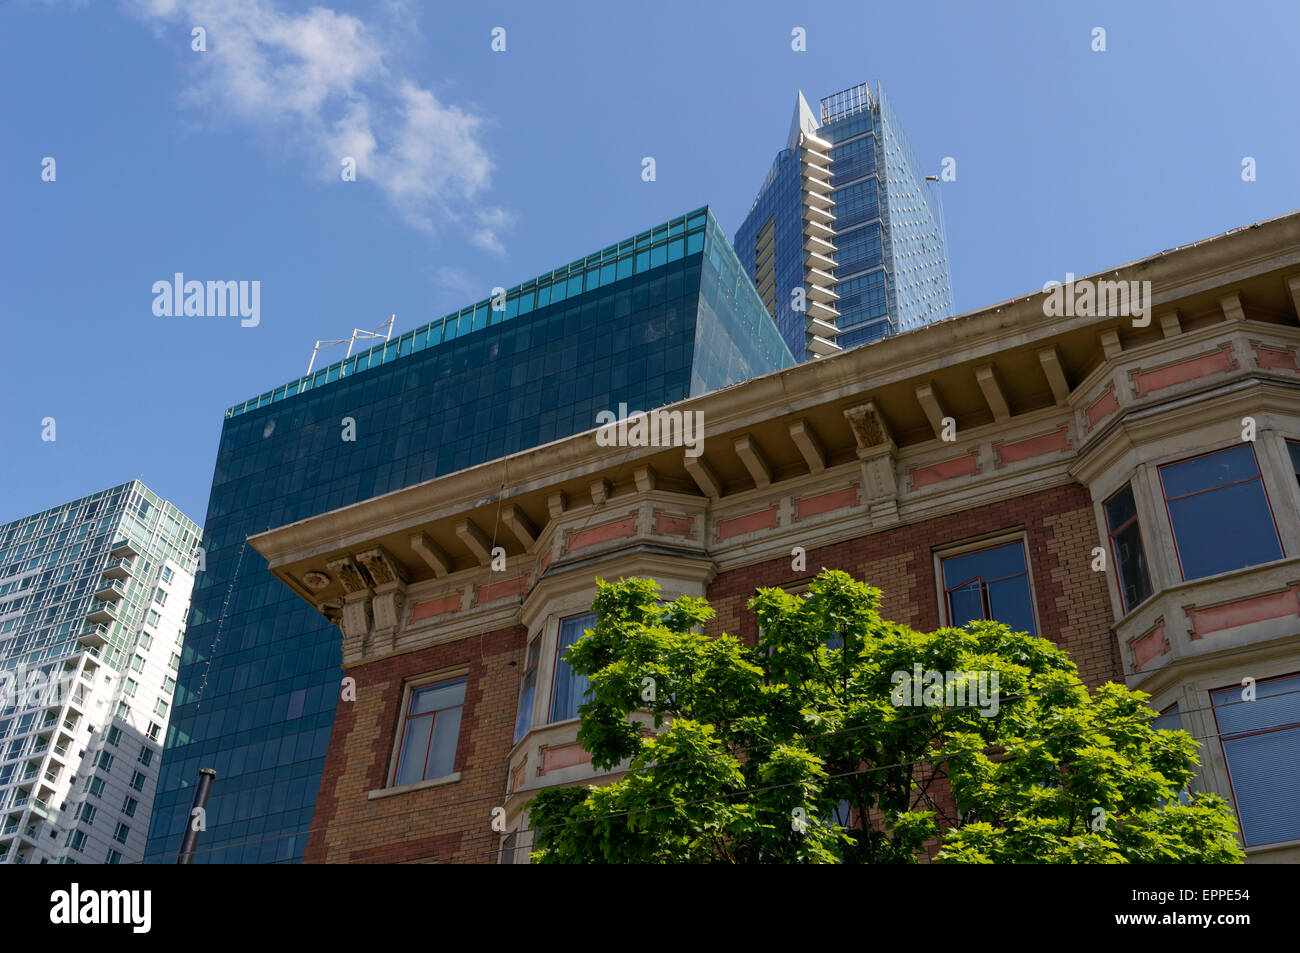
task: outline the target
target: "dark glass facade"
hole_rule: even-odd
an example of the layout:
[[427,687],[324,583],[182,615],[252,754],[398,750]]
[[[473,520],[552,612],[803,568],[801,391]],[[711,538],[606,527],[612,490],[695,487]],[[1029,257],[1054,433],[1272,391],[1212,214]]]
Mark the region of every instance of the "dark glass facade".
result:
[[[861,86],[823,99],[814,135],[830,144],[835,256],[834,290],[838,296],[838,345],[844,349],[952,316],[952,298],[941,210],[884,94]],[[791,308],[792,291],[804,282],[804,240],[799,147],[792,140],[777,156],[753,206],[736,233],[735,249],[749,276],[756,277],[756,246],[769,220],[775,224],[775,323],[792,353],[803,359],[805,346],[805,316]]]
[[774,309],[772,317],[783,340],[794,355],[802,361],[805,349],[805,315],[792,307],[792,290],[804,282],[804,270],[802,202],[798,149],[786,148],[779,153],[753,207],[736,233],[734,244],[737,255],[752,280],[756,275],[756,245],[760,234],[770,221],[774,228]]
[[507,291],[495,310],[491,298],[231,409],[223,427],[205,527],[206,567],[197,577],[145,859],[173,862],[187,821],[198,771],[209,766],[217,772],[196,862],[293,862],[302,858],[339,691],[340,633],[270,574],[262,557],[244,543],[247,536],[593,428],[601,410],[647,410],[795,363],[713,217],[705,207]]

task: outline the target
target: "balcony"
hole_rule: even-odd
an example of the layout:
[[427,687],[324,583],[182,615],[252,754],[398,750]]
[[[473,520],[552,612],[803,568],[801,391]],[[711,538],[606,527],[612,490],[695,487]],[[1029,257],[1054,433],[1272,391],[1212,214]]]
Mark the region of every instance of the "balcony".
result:
[[810,218],[805,221],[805,234],[816,236],[828,241],[834,238],[834,232],[825,222]]
[[106,625],[97,623],[86,627],[79,638],[78,643],[95,649],[106,644],[109,630]]
[[834,325],[828,323],[816,318],[808,318],[806,325],[806,330],[808,333],[832,340],[838,335],[839,329]]
[[113,543],[110,549],[110,556],[128,559],[133,559],[139,553],[128,540],[123,539]]
[[834,270],[836,266],[836,262],[832,259],[816,251],[810,251],[805,254],[805,263],[808,267],[828,273]]
[[810,296],[809,300],[806,303],[806,316],[811,319],[817,319],[828,323],[832,323],[840,317],[839,312],[835,309]]
[[1252,650],[1264,651],[1270,642],[1293,637],[1300,622],[1300,583],[1296,582],[1300,559],[1293,557],[1188,581],[1158,591],[1117,622],[1115,629],[1129,686],[1147,689],[1168,679],[1161,674],[1199,661],[1202,668],[1214,668],[1216,657],[1230,653],[1237,657]]
[[820,209],[828,211],[834,207],[835,203],[829,196],[816,191],[809,191],[804,194],[805,204]]
[[114,579],[103,584],[93,595],[97,601],[108,603],[115,603],[125,597],[125,586],[122,581]]
[[821,238],[814,236],[806,236],[804,247],[806,251],[818,251],[825,255],[830,256],[834,254],[836,250],[835,246],[831,243]]
[[807,286],[807,296],[812,299],[820,303],[830,305],[834,302],[840,300],[837,293],[824,285],[812,284]]
[[103,571],[103,577],[110,579],[126,580],[131,576],[134,563],[133,558],[112,558]]
[[829,198],[833,191],[830,181],[821,179],[814,178],[810,176],[805,176],[802,181],[802,192],[805,197],[811,193],[815,193]]
[[832,341],[817,335],[809,334],[807,338],[806,348],[819,357],[829,356],[838,352],[842,349]]
[[117,614],[115,605],[110,602],[96,600],[91,606],[86,618],[90,623],[107,624],[117,621]]
[[[825,231],[831,231],[829,227],[833,225],[835,220],[833,215],[827,211],[813,206],[805,205],[803,218],[806,223],[815,223],[825,227]],[[819,232],[813,233],[827,241],[831,241],[833,234],[829,237]],[[805,229],[805,236],[809,231]]]

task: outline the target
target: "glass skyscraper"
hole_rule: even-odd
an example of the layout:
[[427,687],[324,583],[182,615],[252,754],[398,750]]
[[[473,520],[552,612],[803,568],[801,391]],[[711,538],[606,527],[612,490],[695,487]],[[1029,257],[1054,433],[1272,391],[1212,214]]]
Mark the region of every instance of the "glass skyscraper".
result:
[[199,541],[199,527],[136,480],[0,526],[0,863],[128,863],[142,860],[163,739],[169,717]]
[[777,156],[748,215],[736,233],[734,247],[791,352],[800,359],[820,357],[952,315],[952,295],[940,204],[882,92],[863,84],[822,99],[816,115],[800,92],[785,147]]
[[247,536],[593,428],[601,410],[647,410],[791,365],[795,362],[708,207],[650,230],[232,408],[225,416],[205,526],[206,568],[197,578],[146,860],[174,861],[187,821],[199,768],[217,771],[195,862],[293,862],[302,858],[340,689],[341,635],[267,571],[266,562],[245,542]]

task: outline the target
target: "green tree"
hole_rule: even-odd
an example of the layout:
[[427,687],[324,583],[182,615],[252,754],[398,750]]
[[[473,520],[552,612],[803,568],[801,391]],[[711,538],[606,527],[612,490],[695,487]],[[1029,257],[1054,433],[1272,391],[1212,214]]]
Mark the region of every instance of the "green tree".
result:
[[[923,634],[879,617],[879,591],[837,571],[823,571],[801,597],[766,588],[748,603],[761,627],[757,646],[700,633],[714,612],[704,600],[688,597],[660,605],[653,580],[631,579],[598,585],[596,626],[567,651],[568,664],[591,681],[578,738],[600,770],[627,764],[627,773],[611,784],[544,790],[529,807],[538,862],[696,862],[911,863],[930,843],[942,862],[1177,863],[1240,861],[1233,815],[1223,800],[1208,793],[1179,801],[1196,765],[1196,743],[1185,733],[1153,730],[1145,695],[1111,683],[1089,693],[1068,656],[1051,642],[983,621]],[[918,672],[984,673],[990,692],[974,705],[951,704],[943,695],[908,694]]]

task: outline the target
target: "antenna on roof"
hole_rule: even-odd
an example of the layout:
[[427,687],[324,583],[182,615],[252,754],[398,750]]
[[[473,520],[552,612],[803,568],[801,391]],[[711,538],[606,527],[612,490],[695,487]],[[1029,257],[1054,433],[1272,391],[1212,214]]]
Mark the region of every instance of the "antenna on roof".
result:
[[387,322],[370,331],[354,328],[349,339],[323,340],[317,340],[306,373],[310,376],[317,354],[322,348],[344,343],[348,343],[347,357],[350,357],[355,342],[360,338],[381,338],[386,341],[390,340],[396,314],[392,314]]

